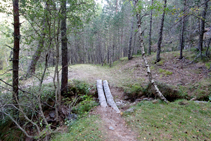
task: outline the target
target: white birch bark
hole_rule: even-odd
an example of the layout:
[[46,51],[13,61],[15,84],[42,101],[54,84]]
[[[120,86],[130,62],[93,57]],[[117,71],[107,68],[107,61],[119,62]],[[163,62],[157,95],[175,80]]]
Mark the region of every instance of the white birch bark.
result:
[[97,80],[97,88],[99,101],[101,106],[103,107],[107,107],[107,104],[103,89],[102,82],[102,80]]
[[104,80],[103,83],[103,85],[106,97],[108,105],[112,107],[117,113],[120,113],[120,111],[117,106],[113,99],[113,97],[110,91],[107,80]]
[[[147,67],[147,73],[149,78],[149,82],[153,85],[151,86],[154,86],[156,93],[159,97],[160,99],[167,103],[169,103],[168,101],[163,95],[160,91],[156,84],[155,83],[155,82],[152,77],[151,70],[150,72],[150,67],[146,58],[144,48],[143,41],[143,37],[141,27],[141,18],[139,13],[136,13],[137,21],[138,29],[138,33],[140,44],[140,46],[142,54],[142,58],[145,64],[146,69]],[[138,1],[139,0],[135,0],[135,5]]]

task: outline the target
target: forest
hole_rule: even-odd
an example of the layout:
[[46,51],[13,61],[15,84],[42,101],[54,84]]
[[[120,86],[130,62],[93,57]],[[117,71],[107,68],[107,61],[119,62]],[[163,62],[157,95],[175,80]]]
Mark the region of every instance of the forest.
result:
[[[211,139],[211,22],[211,0],[0,0],[0,141],[15,141],[54,140],[103,141],[107,140],[111,141],[162,140],[202,140],[207,141]],[[100,94],[105,92],[105,96],[107,104],[103,106]],[[109,99],[107,93],[111,93]]]

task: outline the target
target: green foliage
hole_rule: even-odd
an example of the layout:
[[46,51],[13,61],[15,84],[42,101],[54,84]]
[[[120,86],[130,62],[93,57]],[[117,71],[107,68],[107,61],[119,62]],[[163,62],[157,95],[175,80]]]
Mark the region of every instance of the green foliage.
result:
[[131,114],[124,116],[129,127],[138,132],[138,140],[209,140],[210,136],[211,136],[210,132],[211,126],[210,128],[211,116],[211,104],[198,104],[193,102],[189,102],[184,100],[179,100],[168,104],[160,103],[154,104],[151,102],[144,101],[137,104],[135,112]]
[[95,101],[91,100],[85,100],[81,102],[76,106],[72,108],[72,112],[73,112],[79,115],[80,116],[86,116],[86,113],[87,115],[89,111],[94,107],[99,105],[100,104]]
[[72,108],[72,112],[78,114],[80,116],[84,116],[84,114],[86,115],[92,108],[100,104],[98,103],[92,99],[94,98],[92,97],[94,96],[85,94],[81,95],[80,94],[80,98],[81,102],[74,107]]
[[87,82],[76,80],[72,80],[74,81],[71,81],[68,87],[68,93],[71,95],[88,95],[90,92],[91,86],[86,83]]

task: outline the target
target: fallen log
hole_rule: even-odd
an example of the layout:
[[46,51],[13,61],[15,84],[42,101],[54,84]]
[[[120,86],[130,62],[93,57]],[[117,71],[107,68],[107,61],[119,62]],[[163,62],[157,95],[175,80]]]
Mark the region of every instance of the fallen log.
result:
[[102,80],[97,80],[97,85],[98,97],[100,104],[102,107],[107,107],[107,104],[103,89],[102,82]]
[[[141,25],[142,21],[141,21],[143,17],[141,17],[139,13],[136,13],[137,21],[138,29],[138,33],[140,45],[141,52],[142,54],[142,58],[145,64],[146,69],[147,67],[147,73],[149,78],[149,82],[153,85],[151,86],[154,86],[156,93],[159,97],[162,100],[167,103],[169,103],[168,101],[163,95],[160,91],[152,77],[152,74],[150,70],[150,66],[149,65],[146,57],[145,54],[144,46],[143,41],[143,33],[141,27]],[[135,1],[135,5],[138,1],[138,0],[133,0]]]
[[117,113],[120,113],[120,111],[117,106],[113,99],[113,95],[112,97],[108,84],[107,80],[104,80],[103,83],[103,85],[106,97],[108,105],[112,107]]

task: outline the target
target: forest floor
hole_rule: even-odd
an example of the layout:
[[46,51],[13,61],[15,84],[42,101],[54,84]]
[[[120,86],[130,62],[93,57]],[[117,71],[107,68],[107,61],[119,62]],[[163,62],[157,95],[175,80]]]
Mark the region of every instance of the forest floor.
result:
[[[141,56],[138,56],[129,61],[128,62],[127,58],[122,58],[118,61],[114,63],[112,68],[108,67],[107,65],[103,66],[98,65],[82,64],[73,65],[69,66],[69,84],[74,80],[80,80],[95,86],[97,79],[108,80],[110,86],[111,92],[113,96],[115,101],[122,112],[126,112],[132,106],[138,103],[138,101],[132,102],[125,100],[124,89],[131,86],[135,84],[139,84],[145,88],[148,84],[148,79],[145,66],[144,65]],[[211,81],[210,77],[211,73],[207,70],[210,65],[210,62],[206,63],[201,62],[195,63],[190,64],[192,56],[187,52],[184,53],[184,56],[188,56],[180,60],[178,59],[179,53],[177,52],[170,53],[162,53],[162,60],[156,64],[154,63],[155,55],[148,57],[148,62],[150,62],[153,77],[156,81],[167,84],[172,86],[176,89],[180,89],[189,96],[189,98],[197,97],[200,99],[201,95],[209,95],[211,90],[210,87]],[[100,125],[99,128],[104,139],[103,140],[113,141],[116,140],[123,141],[136,140],[140,135],[135,128],[132,127],[133,125],[129,127],[125,120],[129,120],[127,117],[123,117],[119,114],[115,113],[110,107],[105,109],[98,107],[93,108],[89,115],[99,115],[101,120],[99,122]],[[52,83],[53,79],[53,69],[48,69],[48,74],[43,82],[45,84]],[[22,83],[26,87],[36,84],[36,80],[35,82],[34,79],[30,79]],[[167,136],[167,139],[171,139],[171,136]],[[209,118],[208,122],[211,122]],[[145,137],[141,139],[145,140]]]

